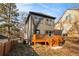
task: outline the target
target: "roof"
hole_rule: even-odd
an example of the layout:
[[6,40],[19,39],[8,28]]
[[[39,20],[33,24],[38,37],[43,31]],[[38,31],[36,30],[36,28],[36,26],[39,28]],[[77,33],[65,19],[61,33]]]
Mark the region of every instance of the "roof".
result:
[[34,12],[30,11],[29,13],[35,15],[44,17],[54,19],[56,18],[42,13]]
[[79,8],[71,8],[69,9],[66,10],[78,10],[79,12]]
[[0,34],[0,40],[5,39],[9,38],[5,36]]
[[55,17],[53,17],[42,13],[34,12],[30,11],[28,17],[27,15],[27,19],[25,23],[26,23],[30,16],[31,15],[35,15],[47,18],[50,18],[54,20],[55,19],[57,18]]
[[60,23],[61,20],[65,13],[69,10],[74,10],[79,11],[79,9],[77,8],[70,8],[72,9],[67,9],[62,15],[59,20],[55,23],[55,25],[59,23]]
[[57,29],[53,30],[53,33],[56,35],[61,35],[62,34],[62,30],[58,30]]

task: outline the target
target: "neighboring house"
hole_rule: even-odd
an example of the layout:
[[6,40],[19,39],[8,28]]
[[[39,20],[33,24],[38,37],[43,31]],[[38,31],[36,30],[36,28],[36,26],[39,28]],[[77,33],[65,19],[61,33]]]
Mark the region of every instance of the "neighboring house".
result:
[[64,14],[60,19],[55,25],[55,29],[63,30],[63,32],[62,33],[67,35],[69,37],[79,37],[79,9],[68,9],[70,10],[66,10]]
[[33,33],[34,35],[34,33],[37,34],[41,34],[52,33],[52,32],[54,29],[54,21],[55,17],[54,17],[47,15],[41,13],[35,12],[30,11],[28,17],[27,15],[27,20],[25,22],[25,39],[31,39]]

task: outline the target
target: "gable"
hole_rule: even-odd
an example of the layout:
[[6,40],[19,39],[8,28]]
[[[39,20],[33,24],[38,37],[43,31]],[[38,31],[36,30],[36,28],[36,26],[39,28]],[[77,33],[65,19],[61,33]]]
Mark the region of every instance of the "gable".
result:
[[[75,22],[79,21],[79,11],[78,10],[74,10],[70,9],[72,10],[67,10],[64,14],[59,21],[55,26],[55,29],[63,29],[63,33],[68,33],[69,31],[72,27]],[[74,30],[75,30],[75,29],[74,28]]]

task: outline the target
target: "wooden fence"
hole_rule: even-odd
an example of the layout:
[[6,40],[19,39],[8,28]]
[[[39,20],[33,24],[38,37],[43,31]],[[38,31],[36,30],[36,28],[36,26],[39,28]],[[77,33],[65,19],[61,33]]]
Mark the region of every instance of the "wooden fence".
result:
[[12,49],[18,42],[17,40],[9,40],[11,41],[0,42],[0,56],[3,56],[4,54],[4,56],[8,54]]

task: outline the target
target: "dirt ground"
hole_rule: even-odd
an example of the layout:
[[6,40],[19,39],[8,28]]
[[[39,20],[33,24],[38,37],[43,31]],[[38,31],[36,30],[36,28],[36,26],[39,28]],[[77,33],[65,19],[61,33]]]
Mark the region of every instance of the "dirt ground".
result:
[[13,50],[9,52],[11,53],[8,54],[8,56],[79,56],[79,46],[74,44],[72,46],[70,45],[71,43],[67,41],[66,41],[64,45],[64,47],[63,45],[61,49],[53,49],[48,46],[43,45],[39,44],[37,44],[34,46],[32,46],[30,47],[21,43],[17,44],[14,48],[13,46]]

